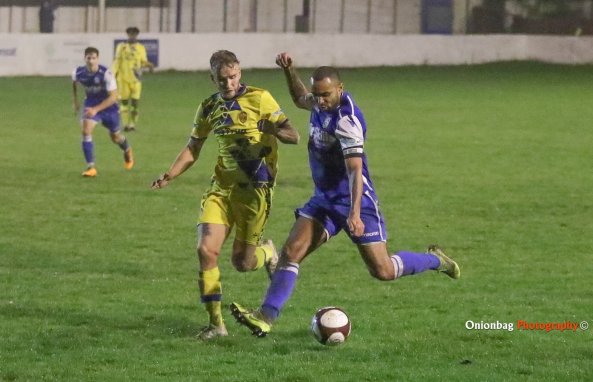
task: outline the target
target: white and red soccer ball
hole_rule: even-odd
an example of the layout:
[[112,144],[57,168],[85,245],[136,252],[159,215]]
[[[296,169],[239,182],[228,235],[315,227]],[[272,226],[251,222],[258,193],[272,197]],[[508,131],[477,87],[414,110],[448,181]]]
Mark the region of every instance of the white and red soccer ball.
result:
[[342,309],[335,307],[325,307],[318,310],[313,316],[310,329],[315,338],[322,344],[332,346],[339,345],[345,342],[351,331],[351,323],[349,317]]

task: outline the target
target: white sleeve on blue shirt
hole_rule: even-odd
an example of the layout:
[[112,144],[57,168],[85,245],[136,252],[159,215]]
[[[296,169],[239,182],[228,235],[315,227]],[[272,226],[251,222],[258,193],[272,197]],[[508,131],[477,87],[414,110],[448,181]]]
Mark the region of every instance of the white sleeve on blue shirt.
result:
[[360,120],[354,115],[346,115],[338,120],[335,134],[339,141],[343,152],[344,158],[362,156],[363,154],[364,139],[363,130]]
[[108,91],[112,91],[117,89],[117,83],[115,77],[111,71],[112,70],[106,70],[104,77],[106,85],[106,90]]

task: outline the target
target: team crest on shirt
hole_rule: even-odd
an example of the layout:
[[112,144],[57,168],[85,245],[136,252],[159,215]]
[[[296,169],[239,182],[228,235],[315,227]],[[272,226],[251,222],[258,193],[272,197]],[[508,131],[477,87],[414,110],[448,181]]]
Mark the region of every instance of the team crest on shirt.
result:
[[310,123],[310,138],[313,142],[315,146],[319,148],[323,148],[331,146],[335,143],[337,139],[333,136],[325,131],[321,128],[317,127]]
[[331,121],[331,117],[327,117],[323,122],[322,127],[323,129],[327,129],[327,128],[329,125]]
[[241,123],[245,123],[247,120],[247,113],[245,111],[241,111],[239,114],[238,118]]
[[100,77],[99,79],[96,75],[94,78],[94,82],[95,84],[99,84],[100,82]]

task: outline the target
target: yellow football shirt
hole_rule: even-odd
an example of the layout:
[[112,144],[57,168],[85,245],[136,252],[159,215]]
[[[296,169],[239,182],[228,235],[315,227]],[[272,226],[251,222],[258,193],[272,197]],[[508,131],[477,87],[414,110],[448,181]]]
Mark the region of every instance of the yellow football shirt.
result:
[[217,93],[203,101],[199,106],[194,121],[194,127],[190,136],[196,139],[205,139],[212,131],[218,143],[218,158],[213,178],[222,188],[229,188],[234,186],[245,187],[249,185],[253,187],[274,186],[277,170],[277,141],[275,136],[264,134],[258,129],[258,122],[266,119],[276,124],[282,123],[288,119],[270,93],[264,89],[248,86],[244,86],[239,95],[231,100],[225,100]]
[[126,42],[122,42],[117,45],[112,71],[117,77],[118,81],[129,82],[140,81],[143,67],[147,66],[148,62],[146,48],[139,42],[132,43]]

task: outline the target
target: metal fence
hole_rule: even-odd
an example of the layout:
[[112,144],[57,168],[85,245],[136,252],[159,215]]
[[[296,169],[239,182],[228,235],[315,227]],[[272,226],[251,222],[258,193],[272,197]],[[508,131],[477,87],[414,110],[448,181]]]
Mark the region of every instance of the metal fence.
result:
[[122,32],[127,26],[136,25],[144,32],[163,33],[293,33],[341,33],[394,34],[432,33],[451,34],[474,33],[577,34],[593,34],[592,11],[593,0],[0,0],[0,33],[81,33]]
[[[15,33],[33,33],[48,30],[59,33],[120,32],[128,25],[135,24],[145,31],[161,33],[259,32],[275,33],[328,31],[334,33],[396,33],[396,11],[398,7],[406,7],[422,0],[393,0],[43,0],[0,0],[0,32]],[[42,21],[45,13],[45,20],[53,20],[53,26],[44,29]]]

